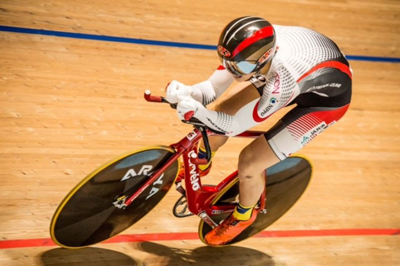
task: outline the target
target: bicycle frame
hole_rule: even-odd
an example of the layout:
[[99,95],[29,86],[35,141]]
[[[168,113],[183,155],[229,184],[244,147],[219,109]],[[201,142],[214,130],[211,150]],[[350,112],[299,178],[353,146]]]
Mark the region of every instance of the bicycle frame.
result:
[[[208,136],[224,134],[209,129],[199,121],[192,117],[194,113],[188,112],[184,117],[183,121],[195,125],[194,130],[189,133],[178,142],[169,146],[159,145],[131,152],[102,165],[87,176],[70,191],[58,207],[51,221],[50,232],[52,239],[61,246],[71,248],[77,248],[98,243],[118,234],[141,219],[162,200],[175,181],[177,191],[182,194],[173,207],[173,216],[181,218],[197,214],[201,219],[199,225],[199,237],[206,244],[205,236],[231,213],[238,204],[239,188],[239,174],[237,170],[228,176],[215,186],[201,184],[199,165],[207,164],[212,156]],[[282,164],[267,169],[269,177],[259,201],[254,210],[258,213],[266,213],[266,189],[268,185],[269,204],[269,215],[259,215],[253,224],[230,243],[236,243],[249,237],[269,226],[287,212],[304,192],[311,178],[312,168],[311,163],[303,157],[295,156]],[[198,159],[198,144],[201,139],[206,150],[206,159]],[[253,131],[247,131],[237,136],[253,138],[260,136],[265,132]],[[144,96],[149,102],[167,102],[161,97],[154,97],[149,93]]]
[[[209,216],[233,211],[236,205],[232,204],[229,204],[221,206],[213,206],[212,203],[216,200],[216,196],[222,191],[231,187],[237,179],[238,174],[237,170],[223,180],[216,186],[203,186],[199,173],[198,165],[207,163],[207,160],[199,160],[197,157],[197,144],[202,137],[205,142],[205,146],[208,146],[208,142],[199,128],[189,133],[186,137],[176,144],[170,146],[179,152],[177,153],[182,153],[185,172],[184,179],[186,191],[186,196],[188,208],[190,212],[199,216],[214,228],[216,225]],[[259,136],[264,132],[252,131],[247,131],[237,136],[240,137],[255,137]],[[260,209],[264,209],[265,197],[263,192]],[[208,131],[206,133],[208,136],[217,135],[212,132]]]
[[[203,137],[207,151],[209,151],[208,136],[219,135],[200,127],[195,127],[195,129],[178,142],[170,145],[176,152],[166,163],[151,176],[139,190],[125,200],[121,207],[127,207],[149,186],[154,183],[169,166],[181,157],[184,165],[185,172],[183,180],[184,181],[186,190],[182,188],[180,192],[186,196],[188,208],[191,213],[197,215],[212,227],[217,226],[210,216],[232,211],[236,205],[232,204],[221,206],[213,206],[212,204],[215,200],[218,194],[233,185],[237,179],[238,171],[234,172],[223,180],[216,186],[203,186],[200,177],[198,165],[208,163],[207,159],[197,159],[197,144]],[[257,131],[246,131],[236,136],[239,137],[249,137],[254,138],[259,136],[265,132]],[[150,92],[146,92],[145,97],[147,101],[154,102],[166,102],[164,98],[150,95]],[[261,199],[261,205],[259,209],[263,211],[265,202],[265,193],[263,193]]]

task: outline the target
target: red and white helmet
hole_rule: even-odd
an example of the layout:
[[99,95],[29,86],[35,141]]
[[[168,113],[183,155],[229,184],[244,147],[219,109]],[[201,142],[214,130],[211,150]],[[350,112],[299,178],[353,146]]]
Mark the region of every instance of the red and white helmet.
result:
[[234,20],[225,27],[220,36],[218,44],[218,54],[222,64],[225,68],[237,78],[244,76],[248,76],[250,77],[260,71],[260,69],[271,61],[275,53],[276,45],[275,47],[276,38],[275,31],[272,25],[264,19],[257,17],[242,17]]

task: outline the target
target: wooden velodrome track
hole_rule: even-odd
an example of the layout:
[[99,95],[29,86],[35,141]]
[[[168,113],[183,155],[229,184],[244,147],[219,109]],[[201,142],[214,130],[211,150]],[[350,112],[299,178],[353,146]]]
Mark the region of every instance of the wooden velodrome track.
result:
[[[0,200],[0,265],[281,265],[400,265],[400,92],[400,4],[399,0],[361,1],[353,0],[253,1],[125,1],[22,1],[8,0],[0,2]],[[147,103],[142,98],[144,89],[151,89],[154,94],[163,94],[165,85],[174,78],[189,85],[206,79],[219,64],[214,48],[221,29],[233,18],[249,14],[263,16],[275,24],[305,26],[319,31],[335,40],[350,60],[354,73],[354,93],[351,108],[342,120],[301,151],[314,162],[315,172],[311,185],[297,205],[263,234],[230,247],[217,249],[204,246],[196,237],[198,217],[179,219],[172,216],[171,207],[179,195],[172,190],[157,207],[136,225],[124,232],[125,238],[79,250],[67,250],[56,247],[49,239],[50,220],[59,202],[76,183],[100,164],[124,152],[156,144],[172,144],[192,129],[178,120],[174,110],[167,106]],[[249,140],[233,139],[216,155],[213,172],[203,182],[214,183],[235,169],[238,152]],[[268,129],[279,117],[278,113],[258,129]],[[98,36],[124,37],[129,39],[105,39]],[[183,48],[186,43],[196,44],[191,48]],[[173,42],[172,46],[156,41]]]

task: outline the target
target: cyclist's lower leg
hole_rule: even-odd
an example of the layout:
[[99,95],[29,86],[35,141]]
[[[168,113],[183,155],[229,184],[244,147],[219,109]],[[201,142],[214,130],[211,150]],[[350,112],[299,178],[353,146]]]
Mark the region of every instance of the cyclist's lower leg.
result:
[[254,208],[264,190],[266,181],[264,175],[265,169],[280,161],[279,160],[271,149],[264,136],[260,136],[246,147],[241,153],[239,157],[239,164],[238,168],[239,172],[239,205],[230,216],[226,219],[217,227],[207,234],[205,238],[206,242],[211,245],[222,245],[228,243],[242,232],[255,221],[257,214]]

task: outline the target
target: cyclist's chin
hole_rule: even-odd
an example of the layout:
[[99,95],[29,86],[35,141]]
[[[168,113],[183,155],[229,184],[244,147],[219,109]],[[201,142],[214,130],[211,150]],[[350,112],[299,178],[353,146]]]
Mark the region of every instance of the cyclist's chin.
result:
[[239,76],[233,75],[233,76],[235,80],[235,81],[240,82],[247,81],[253,76],[257,73],[255,72],[253,73],[252,73],[245,75]]

